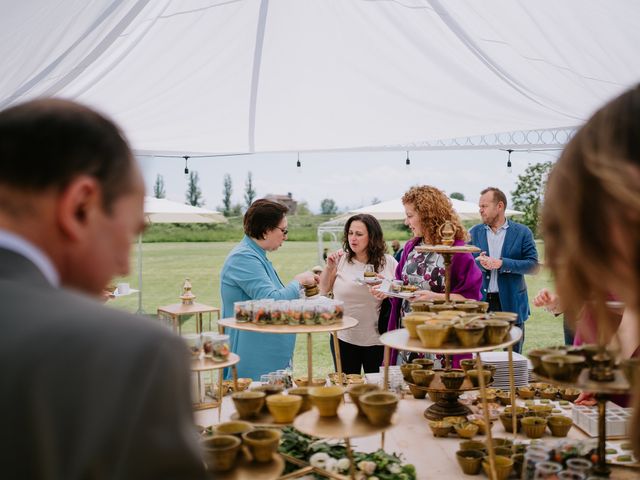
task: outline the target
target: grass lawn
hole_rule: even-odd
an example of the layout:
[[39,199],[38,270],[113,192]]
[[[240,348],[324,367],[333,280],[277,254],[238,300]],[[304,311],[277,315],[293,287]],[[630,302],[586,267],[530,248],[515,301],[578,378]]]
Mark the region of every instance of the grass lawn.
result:
[[[185,242],[181,243],[146,243],[142,244],[143,256],[143,310],[148,313],[156,313],[157,307],[180,302],[178,298],[185,278],[190,278],[197,302],[220,307],[220,271],[225,259],[236,242],[205,242],[199,243]],[[269,258],[285,284],[301,271],[309,269],[317,263],[317,244],[313,242],[287,242],[280,250],[269,254]],[[526,324],[525,350],[563,342],[561,319],[532,306],[532,314]],[[333,369],[328,334],[315,334],[313,338],[314,344],[314,371],[321,375]],[[548,272],[543,271],[537,275],[527,277],[530,299],[542,287],[552,288],[552,283]],[[303,336],[299,336],[297,341],[294,362],[295,374],[306,374],[306,343]],[[137,310],[138,300],[135,294],[110,301],[109,306],[133,312]],[[132,251],[132,273],[128,278],[116,280],[129,282],[132,288],[137,288],[137,244]],[[182,331],[195,331],[195,320],[186,320]],[[537,246],[543,258],[542,243]]]

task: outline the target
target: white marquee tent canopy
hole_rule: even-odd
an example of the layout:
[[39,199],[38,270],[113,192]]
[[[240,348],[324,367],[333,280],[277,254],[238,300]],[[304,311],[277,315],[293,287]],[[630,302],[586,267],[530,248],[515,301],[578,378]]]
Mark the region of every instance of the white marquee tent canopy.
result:
[[[362,213],[371,214],[379,220],[404,220],[405,216],[405,211],[401,199],[395,199],[375,204],[350,211],[341,218],[345,219],[352,215]],[[462,220],[480,220],[479,208],[477,203],[449,198],[455,211]],[[505,212],[507,216],[522,214],[522,212],[510,209]]]
[[[166,199],[160,199],[153,197],[145,196],[144,203],[144,215],[148,223],[226,223],[227,219],[220,212],[214,211],[177,202]],[[137,313],[144,313],[142,307],[142,234],[138,239],[138,306]]]
[[0,109],[37,96],[60,96],[79,100],[109,113],[122,125],[138,154],[147,153],[180,155],[393,148],[415,150],[428,141],[520,130],[560,128],[580,125],[595,108],[640,80],[637,46],[640,42],[640,2],[621,0],[543,0],[517,2],[510,0],[407,0],[385,1],[345,0],[34,0],[19,2],[3,1],[0,8]]
[[222,213],[169,200],[146,196],[144,202],[144,213],[146,218],[149,223],[226,223],[227,220]]

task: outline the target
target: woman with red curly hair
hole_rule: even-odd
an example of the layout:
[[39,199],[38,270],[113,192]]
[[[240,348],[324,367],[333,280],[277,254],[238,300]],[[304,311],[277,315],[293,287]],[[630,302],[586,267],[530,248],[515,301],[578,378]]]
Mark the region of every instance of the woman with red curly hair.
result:
[[[400,261],[396,269],[395,276],[406,284],[418,286],[415,301],[425,301],[444,298],[445,280],[444,258],[439,253],[418,253],[414,247],[421,245],[435,245],[442,244],[442,236],[439,229],[447,220],[452,223],[455,231],[454,238],[454,246],[464,246],[468,236],[450,200],[443,191],[431,186],[414,186],[407,191],[402,198],[406,216],[405,223],[411,230],[413,238],[406,242]],[[451,300],[481,300],[482,275],[471,254],[465,253],[458,253],[453,255],[451,267]],[[409,309],[409,303],[397,298],[391,298],[392,306],[387,330],[393,330],[401,327],[402,314]],[[396,364],[397,352],[392,351],[392,364]],[[454,359],[454,368],[458,359]]]

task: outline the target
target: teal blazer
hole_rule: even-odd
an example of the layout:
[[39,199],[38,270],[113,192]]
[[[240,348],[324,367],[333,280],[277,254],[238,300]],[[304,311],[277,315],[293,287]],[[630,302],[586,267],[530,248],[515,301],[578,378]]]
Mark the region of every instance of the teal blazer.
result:
[[[300,283],[294,280],[285,287],[278,276],[271,262],[267,259],[266,252],[253,240],[245,235],[240,243],[231,251],[224,264],[221,273],[221,293],[223,318],[234,317],[234,302],[259,299],[289,300],[299,298]],[[260,380],[260,375],[288,367],[292,358],[295,344],[295,334],[270,334],[229,329],[231,350],[240,356],[238,367],[238,376]]]

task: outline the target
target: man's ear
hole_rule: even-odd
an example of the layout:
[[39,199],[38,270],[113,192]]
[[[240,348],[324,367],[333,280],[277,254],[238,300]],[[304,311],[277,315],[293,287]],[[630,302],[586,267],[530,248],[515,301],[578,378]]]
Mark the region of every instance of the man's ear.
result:
[[74,178],[61,192],[58,200],[57,211],[57,217],[59,226],[64,235],[73,241],[81,240],[86,234],[87,229],[91,226],[91,222],[97,212],[97,209],[102,209],[102,192],[99,184],[95,178],[85,175],[81,175]]

